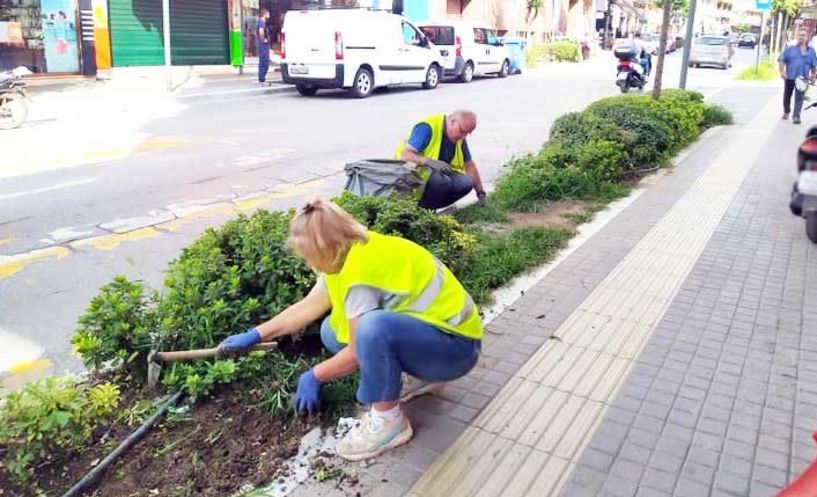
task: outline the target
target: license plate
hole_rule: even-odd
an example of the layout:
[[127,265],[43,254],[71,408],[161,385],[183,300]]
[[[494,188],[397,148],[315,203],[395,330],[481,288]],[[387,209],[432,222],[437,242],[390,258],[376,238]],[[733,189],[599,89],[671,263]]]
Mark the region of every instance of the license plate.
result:
[[301,74],[301,75],[310,73],[308,67],[304,66],[290,66],[290,74]]
[[619,72],[617,76],[617,81],[623,81],[627,79],[628,75],[628,73],[624,72]]
[[817,195],[817,172],[813,171],[802,171],[800,175],[798,183],[798,190],[802,193],[808,195]]

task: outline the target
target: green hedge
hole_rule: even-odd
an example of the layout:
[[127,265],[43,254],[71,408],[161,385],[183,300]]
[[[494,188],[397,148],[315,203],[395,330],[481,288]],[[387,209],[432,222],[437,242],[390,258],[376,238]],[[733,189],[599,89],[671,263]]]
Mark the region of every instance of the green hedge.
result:
[[560,62],[579,62],[581,54],[578,44],[572,41],[557,41],[545,45],[548,58],[553,61]]
[[551,130],[550,140],[540,152],[512,160],[505,167],[505,174],[498,180],[493,199],[507,210],[532,210],[544,202],[568,198],[612,198],[625,192],[627,186],[617,183],[635,172],[663,165],[682,148],[695,140],[703,127],[731,123],[731,115],[722,109],[705,103],[700,93],[681,90],[665,90],[658,101],[644,95],[618,96],[599,100],[581,112],[567,114],[557,119]]

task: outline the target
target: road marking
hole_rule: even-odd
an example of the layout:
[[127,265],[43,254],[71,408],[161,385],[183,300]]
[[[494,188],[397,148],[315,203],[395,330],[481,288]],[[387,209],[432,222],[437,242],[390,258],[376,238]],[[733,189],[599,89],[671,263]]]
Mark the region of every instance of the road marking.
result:
[[0,328],[0,341],[3,345],[3,354],[0,354],[0,374],[4,373],[13,372],[21,368],[25,369],[25,366],[20,366],[40,358],[42,354],[42,349],[33,341],[17,334],[6,331]]
[[152,227],[147,227],[125,233],[106,235],[73,242],[69,245],[74,248],[92,247],[101,250],[109,251],[115,249],[124,242],[132,241],[136,241],[148,238],[152,238],[160,236],[161,232]]
[[46,187],[31,190],[27,190],[10,194],[0,195],[0,200],[5,200],[27,196],[42,193],[63,189],[95,182],[97,178],[86,178],[88,179],[78,180],[60,183]]
[[20,271],[28,265],[33,263],[64,259],[70,254],[70,250],[64,247],[51,247],[51,248],[35,250],[27,253],[14,256],[0,256],[0,280],[8,277]]

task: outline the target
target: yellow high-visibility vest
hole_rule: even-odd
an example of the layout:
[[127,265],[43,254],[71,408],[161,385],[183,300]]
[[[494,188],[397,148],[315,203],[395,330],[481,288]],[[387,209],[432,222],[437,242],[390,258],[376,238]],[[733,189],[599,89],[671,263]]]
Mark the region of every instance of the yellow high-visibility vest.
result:
[[[438,160],[445,130],[444,131],[445,114],[438,114],[422,120],[420,123],[428,124],[432,130],[430,142],[420,154],[425,157],[434,160]],[[462,148],[462,141],[458,141],[455,145],[455,152],[450,164],[454,170],[460,173],[464,173],[464,156]],[[398,146],[393,159],[400,160],[403,152],[407,145],[408,137]],[[428,168],[419,168],[418,172],[423,179],[427,180],[430,174]]]
[[349,343],[350,337],[349,323],[344,306],[349,289],[356,285],[366,285],[397,296],[399,300],[387,310],[412,316],[446,332],[481,340],[484,333],[478,310],[471,297],[449,269],[424,248],[404,238],[383,235],[369,230],[367,243],[355,242],[350,248],[342,269],[337,273],[323,275],[332,306],[330,324],[339,343]]

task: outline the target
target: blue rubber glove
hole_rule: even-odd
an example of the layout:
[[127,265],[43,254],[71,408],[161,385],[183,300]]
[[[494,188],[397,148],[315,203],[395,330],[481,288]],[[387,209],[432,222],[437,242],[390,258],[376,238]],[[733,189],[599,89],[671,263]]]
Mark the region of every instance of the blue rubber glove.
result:
[[244,352],[251,347],[259,343],[261,338],[257,328],[252,328],[246,332],[232,335],[227,338],[218,346],[222,353],[239,353]]
[[298,386],[294,398],[294,407],[297,414],[301,416],[311,415],[317,413],[320,407],[320,401],[321,389],[323,385],[315,376],[312,368],[301,375],[298,382]]

